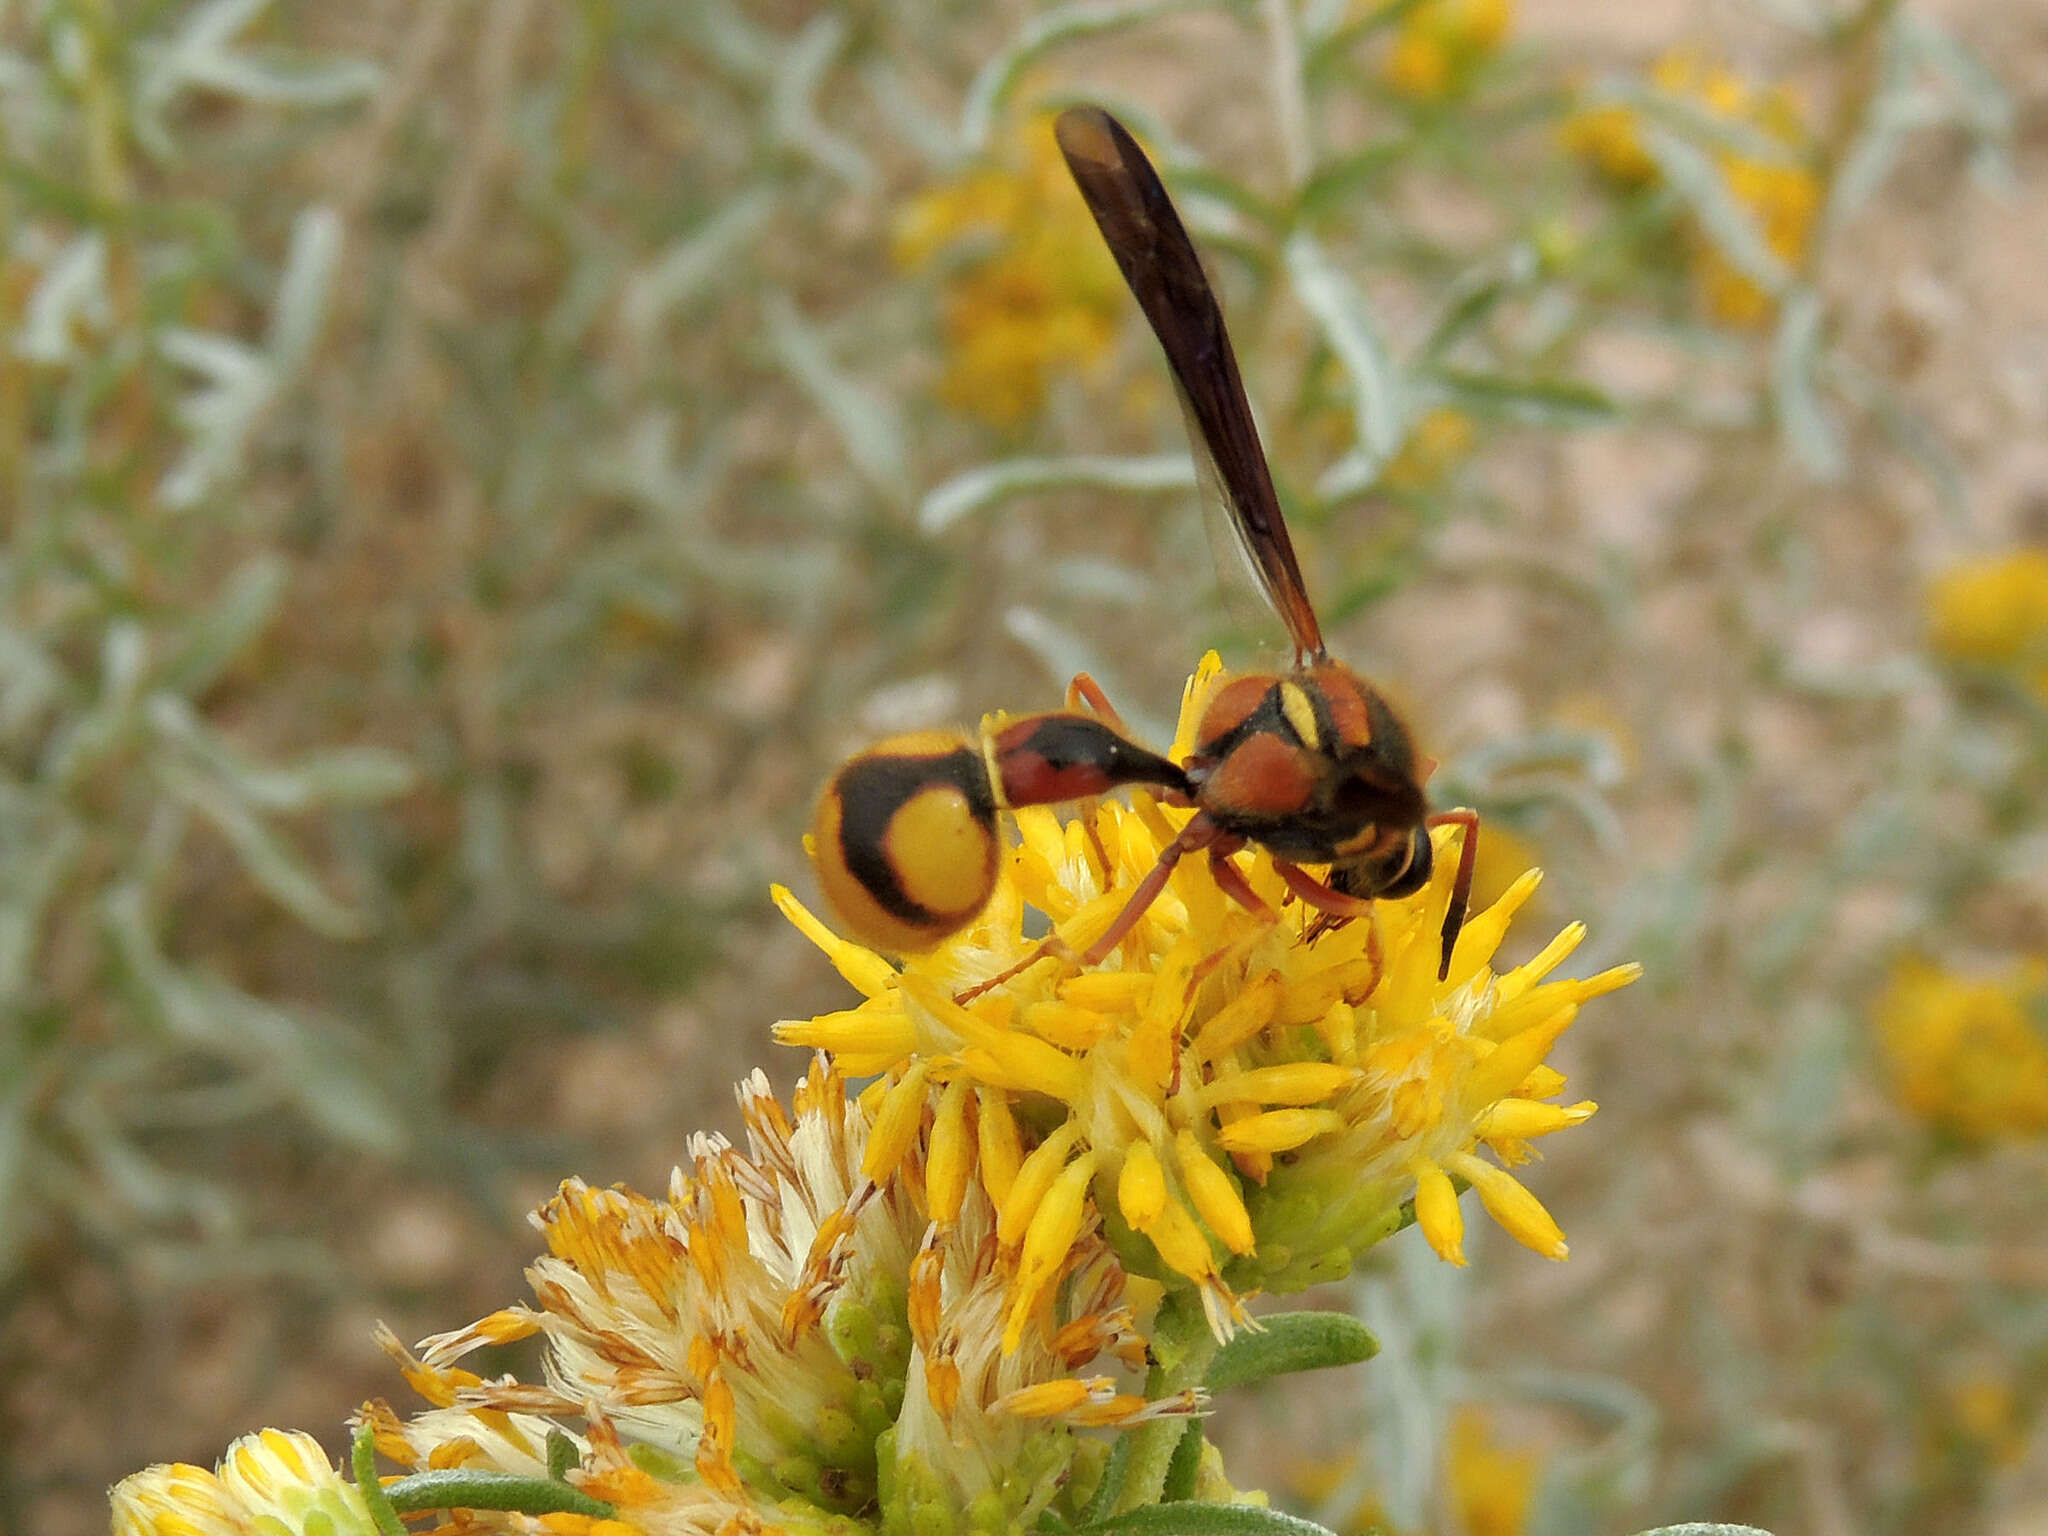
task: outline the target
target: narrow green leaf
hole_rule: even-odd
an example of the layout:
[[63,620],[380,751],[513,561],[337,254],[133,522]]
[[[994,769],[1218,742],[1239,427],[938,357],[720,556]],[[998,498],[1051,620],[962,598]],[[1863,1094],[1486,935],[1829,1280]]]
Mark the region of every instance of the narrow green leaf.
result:
[[1773,297],[1780,295],[1792,279],[1789,271],[1765,239],[1749,211],[1733,193],[1718,165],[1707,151],[1672,132],[1648,124],[1641,138],[1665,182],[1682,197],[1698,220],[1699,226],[1721,255],[1744,276]]
[[1556,377],[1523,378],[1442,367],[1429,376],[1445,394],[1448,403],[1477,414],[1505,416],[1535,425],[1557,428],[1572,428],[1608,422],[1619,415],[1619,407],[1605,392],[1583,381]]
[[1406,162],[1411,156],[1414,144],[1407,137],[1382,139],[1361,150],[1332,159],[1318,167],[1296,196],[1296,217],[1310,220],[1338,205],[1368,195],[1387,173]]
[[1311,41],[1303,69],[1304,79],[1313,85],[1331,74],[1354,68],[1353,52],[1376,33],[1393,27],[1428,0],[1387,0],[1387,3],[1363,7],[1345,6],[1338,14],[1348,19],[1319,28],[1315,15],[1304,16],[1304,31]]
[[0,857],[4,857],[10,880],[0,891],[0,1006],[10,1010],[20,1006],[35,981],[35,968],[51,903],[89,852],[89,838],[78,822],[54,800],[30,794],[0,794]]
[[776,207],[777,195],[769,188],[755,187],[732,198],[707,220],[624,281],[620,301],[621,332],[636,342],[652,341],[669,315],[706,292],[714,281],[730,270],[766,226]]
[[109,324],[113,310],[107,286],[106,240],[96,231],[78,236],[46,263],[41,276],[30,293],[12,344],[17,355],[45,365],[66,365],[80,354],[79,337],[94,334]]
[[1128,1432],[1119,1436],[1111,1446],[1104,1465],[1101,1478],[1087,1506],[1081,1513],[1084,1529],[1091,1522],[1099,1520],[1114,1508],[1121,1497],[1133,1451],[1133,1438]]
[[827,125],[818,112],[818,100],[829,72],[847,41],[848,24],[842,16],[828,13],[814,17],[785,48],[773,75],[768,115],[778,139],[857,192],[870,192],[880,177],[871,159],[854,141]]
[[784,292],[775,291],[764,296],[763,309],[768,343],[784,369],[832,424],[855,467],[875,488],[896,501],[907,499],[906,429],[890,400],[852,379],[831,356],[823,337]]
[[358,1492],[382,1536],[406,1536],[405,1529],[385,1490],[376,1466],[375,1440],[373,1427],[365,1422],[357,1428],[351,1444],[351,1460]]
[[1181,1501],[1138,1508],[1082,1528],[1084,1536],[1332,1536],[1328,1529],[1312,1521],[1260,1506]]
[[1457,287],[1419,350],[1419,359],[1432,361],[1443,355],[1469,332],[1489,317],[1511,290],[1509,278],[1496,274],[1481,274],[1468,277]]
[[1191,1419],[1184,1427],[1171,1455],[1162,1489],[1161,1500],[1166,1503],[1191,1501],[1197,1486],[1205,1442],[1200,1421]]
[[1031,20],[980,69],[967,91],[962,111],[960,137],[970,156],[986,150],[992,127],[1021,76],[1041,55],[1075,40],[1125,28],[1179,7],[1174,0],[1089,0],[1085,3],[1060,6]]
[[546,1441],[546,1456],[549,1476],[556,1480],[565,1480],[568,1471],[578,1466],[580,1462],[580,1453],[573,1439],[565,1432],[557,1428],[550,1428]]
[[1018,495],[1039,491],[1082,488],[1130,492],[1151,492],[1193,489],[1198,484],[1194,464],[1186,452],[1146,456],[1085,455],[1017,458],[997,461],[958,474],[927,494],[918,512],[919,527],[928,534],[939,533],[966,517]]
[[91,707],[54,736],[38,769],[38,777],[56,788],[65,790],[119,743],[133,727],[136,708],[148,661],[148,640],[140,626],[124,619],[109,626],[102,645],[101,694]]
[[284,560],[266,551],[245,562],[233,572],[219,593],[198,613],[180,648],[166,663],[161,678],[168,691],[189,697],[203,696],[271,620],[284,593],[288,574]]
[[226,839],[243,871],[276,901],[314,931],[330,939],[349,940],[363,937],[371,927],[365,914],[329,894],[299,854],[246,803],[215,782],[176,762],[160,761],[152,769],[167,791],[203,817]]
[[66,686],[63,671],[42,644],[9,625],[0,622],[0,737],[10,740],[31,730],[43,717]]
[[99,912],[122,982],[159,1028],[192,1047],[218,1053],[238,1071],[265,1084],[278,1097],[298,1105],[316,1126],[346,1143],[386,1153],[406,1145],[410,1125],[364,1060],[369,1053],[336,1021],[275,1005],[212,977],[174,965],[160,952],[147,893],[133,878],[108,889],[99,900]]
[[246,757],[200,718],[186,700],[166,691],[151,695],[146,710],[149,723],[163,739],[177,746],[191,770],[220,785],[224,791],[258,811],[289,815],[327,805],[376,803],[409,791],[417,778],[410,764],[400,755],[375,747],[341,747],[313,753],[293,765],[278,768]]
[[1400,375],[1367,302],[1311,236],[1299,231],[1285,244],[1284,259],[1300,301],[1319,326],[1328,345],[1351,381],[1358,443],[1377,464],[1397,453],[1406,431],[1406,411]]
[[424,1472],[397,1480],[385,1489],[392,1507],[401,1512],[446,1509],[478,1509],[540,1515],[561,1512],[580,1514],[595,1519],[613,1518],[613,1507],[549,1477],[529,1477],[475,1470],[449,1469]]
[[332,209],[316,205],[301,212],[294,223],[286,259],[275,297],[267,341],[270,366],[279,382],[296,377],[315,347],[324,324],[332,280],[340,256],[343,228],[341,217]]
[[1839,430],[1822,407],[1816,391],[1817,356],[1824,310],[1814,289],[1802,284],[1787,295],[1781,306],[1772,355],[1772,388],[1778,424],[1797,461],[1814,479],[1829,482],[1839,479],[1846,467],[1846,454]]
[[1354,1364],[1373,1358],[1380,1348],[1376,1337],[1353,1317],[1341,1312],[1297,1311],[1262,1317],[1260,1332],[1241,1331],[1219,1350],[1205,1384],[1212,1393],[1295,1372]]

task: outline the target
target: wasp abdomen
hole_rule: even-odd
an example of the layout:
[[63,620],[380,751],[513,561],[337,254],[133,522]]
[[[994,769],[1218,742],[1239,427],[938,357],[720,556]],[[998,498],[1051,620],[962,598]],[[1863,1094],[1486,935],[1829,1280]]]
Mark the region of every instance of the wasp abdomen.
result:
[[821,793],[813,822],[814,860],[824,893],[855,937],[880,949],[904,954],[925,951],[970,922],[985,906],[994,887],[1000,850],[995,802],[984,757],[978,746],[956,733],[924,732],[889,739],[847,761]]

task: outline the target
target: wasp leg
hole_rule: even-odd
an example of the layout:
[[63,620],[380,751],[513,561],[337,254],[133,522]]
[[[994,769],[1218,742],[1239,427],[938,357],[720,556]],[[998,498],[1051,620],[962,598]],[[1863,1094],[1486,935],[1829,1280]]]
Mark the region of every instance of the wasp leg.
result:
[[[1138,884],[1109,928],[1084,952],[1077,955],[1056,933],[1041,941],[1024,959],[995,976],[955,996],[955,1001],[964,1004],[1016,976],[1044,959],[1056,958],[1085,967],[1099,964],[1129,933],[1143,913],[1162,892],[1176,865],[1186,854],[1213,846],[1224,835],[1214,822],[1198,813],[1162,851],[1152,868]],[[1244,894],[1263,909],[1264,905],[1246,885]]]
[[1475,867],[1480,819],[1477,811],[1467,808],[1457,808],[1428,816],[1425,826],[1456,825],[1464,829],[1460,842],[1460,854],[1452,891],[1442,930],[1439,981],[1447,978],[1457,938],[1466,919]]
[[958,1004],[965,1005],[987,992],[1013,979],[1043,960],[1054,959],[1071,963],[1080,959],[1066,943],[1055,934],[1039,942],[1023,959],[995,975],[970,988],[955,994],[954,1001]]
[[1121,735],[1129,737],[1129,729],[1100,686],[1090,674],[1082,671],[1074,676],[1067,689],[1066,706],[1069,710],[1077,710],[1084,705]]
[[1371,911],[1371,900],[1341,891],[1324,881],[1318,880],[1292,861],[1275,858],[1275,868],[1292,893],[1325,918],[1341,921],[1365,916]]
[[[1129,736],[1128,728],[1103,691],[1089,673],[1081,672],[1074,676],[1067,689],[1065,703],[1068,710],[1077,711],[1086,706],[1120,735]],[[1107,884],[1113,864],[1096,824],[1097,799],[1091,797],[1079,805],[1078,810],[1089,844],[1096,858],[1098,877]]]
[[1197,813],[1173,840],[1164,847],[1153,867],[1138,885],[1114,922],[1080,958],[1082,965],[1097,965],[1126,937],[1144,912],[1164,889],[1176,865],[1188,853],[1208,848],[1222,835],[1220,828],[1204,814]]
[[1278,915],[1253,889],[1242,872],[1229,861],[1228,854],[1236,850],[1212,844],[1209,850],[1210,871],[1218,887],[1245,911],[1254,917],[1267,922],[1277,921]]

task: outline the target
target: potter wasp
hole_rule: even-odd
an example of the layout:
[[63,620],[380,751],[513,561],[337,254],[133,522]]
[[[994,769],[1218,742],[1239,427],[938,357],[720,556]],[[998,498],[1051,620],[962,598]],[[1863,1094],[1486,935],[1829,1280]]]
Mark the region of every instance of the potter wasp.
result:
[[[1423,784],[1429,770],[1389,703],[1355,671],[1329,656],[1303,581],[1217,300],[1182,223],[1155,170],[1124,126],[1098,107],[1063,112],[1054,130],[1067,164],[1112,254],[1162,346],[1194,431],[1196,452],[1293,643],[1291,670],[1224,677],[1208,696],[1190,757],[1178,764],[1135,743],[1090,678],[1076,678],[1064,708],[984,727],[979,736],[932,732],[895,737],[849,759],[821,793],[811,849],[822,889],[854,937],[891,953],[922,952],[971,923],[994,892],[1002,846],[996,818],[1002,809],[1078,800],[1135,784],[1196,811],[1080,962],[1097,964],[1125,937],[1184,856],[1205,851],[1221,888],[1251,911],[1269,910],[1228,857],[1249,843],[1269,850],[1287,887],[1326,924],[1364,915],[1372,899],[1417,892],[1432,875],[1431,826],[1452,822],[1464,827],[1456,882],[1442,930],[1442,976],[1464,918],[1476,849],[1477,815],[1467,809],[1430,814]],[[1302,866],[1326,866],[1320,879]]]

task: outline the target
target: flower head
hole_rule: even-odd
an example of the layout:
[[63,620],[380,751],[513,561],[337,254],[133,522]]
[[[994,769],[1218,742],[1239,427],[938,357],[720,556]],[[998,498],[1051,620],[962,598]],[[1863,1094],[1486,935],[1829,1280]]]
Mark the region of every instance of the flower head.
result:
[[311,1435],[268,1428],[240,1438],[231,1445],[214,1473],[188,1464],[156,1464],[123,1480],[110,1492],[113,1536],[376,1536],[376,1527],[357,1489],[341,1478]]
[[1394,91],[1414,101],[1436,101],[1461,94],[1469,87],[1480,65],[1499,48],[1513,17],[1513,0],[1421,0],[1402,14],[1383,67],[1386,80]]
[[1527,1529],[1541,1471],[1541,1460],[1533,1450],[1509,1450],[1497,1437],[1490,1416],[1478,1406],[1466,1405],[1453,1417],[1445,1453],[1446,1486],[1459,1515],[1459,1527],[1470,1536],[1521,1536]]
[[1951,662],[2010,671],[2030,681],[2038,695],[2048,699],[2048,550],[2024,548],[1955,564],[1938,575],[1929,587],[1926,606],[1929,644],[1937,655]]
[[[529,1271],[537,1305],[505,1309],[400,1357],[431,1410],[409,1422],[373,1415],[380,1450],[409,1467],[476,1466],[528,1475],[543,1465],[552,1420],[585,1420],[575,1484],[645,1530],[818,1529],[880,1509],[886,1528],[1013,1529],[1028,1525],[1069,1482],[1082,1446],[1073,1429],[1197,1411],[1194,1393],[1151,1403],[1131,1389],[1146,1348],[1123,1297],[1125,1274],[1099,1235],[1078,1230],[1041,1292],[1041,1304],[1013,1333],[1004,1303],[1015,1288],[1016,1257],[995,1241],[995,1207],[979,1188],[962,1192],[943,1222],[928,1217],[949,1151],[937,1129],[915,1128],[880,1180],[862,1171],[875,1138],[893,1134],[886,1097],[848,1098],[842,1077],[822,1060],[785,1110],[758,1072],[739,1090],[747,1147],[701,1137],[663,1200],[571,1180],[535,1217],[550,1249]],[[474,1349],[534,1335],[546,1340],[545,1386],[483,1381],[455,1364]]]
[[[1574,924],[1527,964],[1496,971],[1492,961],[1514,914],[1537,886],[1533,871],[1467,924],[1441,981],[1439,935],[1453,877],[1452,830],[1440,828],[1436,879],[1411,899],[1377,901],[1370,916],[1319,936],[1297,916],[1255,915],[1232,901],[1204,866],[1185,861],[1104,964],[1081,970],[1028,935],[1047,923],[1068,954],[1086,953],[1191,814],[1138,795],[1065,822],[1044,808],[1017,811],[1018,841],[983,917],[934,951],[894,967],[833,934],[783,890],[777,902],[867,996],[854,1010],[777,1025],[780,1039],[832,1052],[847,1072],[888,1074],[865,1171],[885,1179],[916,1128],[931,1118],[926,1181],[934,1216],[946,1222],[975,1181],[993,1201],[997,1242],[1017,1259],[1007,1279],[1005,1348],[1051,1296],[1096,1218],[1126,1266],[1197,1294],[1219,1336],[1243,1321],[1239,1295],[1249,1288],[1294,1289],[1347,1270],[1356,1253],[1414,1217],[1442,1256],[1462,1263],[1461,1183],[1521,1241],[1553,1258],[1566,1252],[1556,1225],[1507,1168],[1528,1158],[1530,1140],[1584,1121],[1594,1106],[1546,1103],[1564,1084],[1543,1058],[1586,1000],[1633,980],[1633,965],[1582,980],[1548,979],[1584,935]],[[1290,895],[1269,854],[1253,849],[1235,856],[1236,870],[1271,910],[1286,911]],[[1188,686],[1175,753],[1183,757],[1221,665],[1211,655]]]
[[[1773,141],[1783,149],[1779,153],[1749,152],[1724,143],[1712,154],[1727,190],[1748,215],[1769,252],[1789,270],[1804,262],[1824,190],[1807,157],[1809,137],[1796,102],[1783,87],[1757,87],[1732,71],[1688,49],[1663,55],[1651,69],[1651,82],[1659,91],[1695,110],[1748,131],[1754,140]],[[1567,119],[1562,132],[1566,145],[1587,158],[1608,180],[1631,188],[1658,180],[1658,164],[1644,141],[1640,114],[1632,106],[1611,102],[1593,102]],[[1756,326],[1768,321],[1777,300],[1729,258],[1695,225],[1688,230],[1694,284],[1707,311],[1729,325]]]
[[2048,1133],[2048,963],[2031,957],[1992,979],[1972,980],[1909,957],[1896,965],[1873,1010],[1878,1037],[1897,1099],[1910,1113],[1966,1141],[1983,1141]]
[[1474,453],[1477,435],[1471,416],[1454,408],[1439,406],[1424,413],[1413,425],[1398,452],[1385,464],[1378,483],[1383,489],[1414,494],[1428,491],[1442,483]]
[[902,211],[894,231],[894,256],[900,267],[917,270],[943,263],[946,364],[939,391],[942,401],[1000,427],[1017,427],[1039,412],[1051,380],[1062,372],[1091,368],[1107,357],[1122,323],[1125,299],[1119,276],[1063,166],[1048,115],[1027,121],[1020,163],[985,167],[917,197]]

